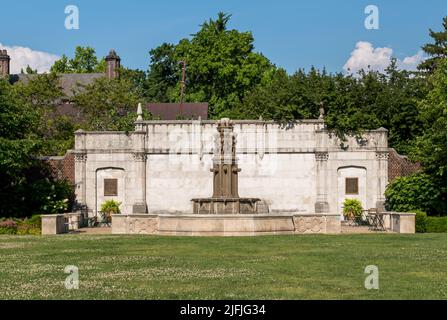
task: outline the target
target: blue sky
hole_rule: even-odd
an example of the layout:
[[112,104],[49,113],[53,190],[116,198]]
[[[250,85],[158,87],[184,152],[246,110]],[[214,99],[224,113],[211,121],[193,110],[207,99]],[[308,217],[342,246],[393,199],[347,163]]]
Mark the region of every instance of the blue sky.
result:
[[[22,0],[3,3],[4,12],[0,21],[0,44],[8,49],[14,46],[29,48],[33,51],[16,58],[38,64],[33,59],[40,60],[42,66],[52,59],[41,55],[33,56],[35,50],[59,56],[65,53],[71,57],[76,45],[88,45],[95,48],[99,56],[104,56],[113,46],[121,57],[123,65],[146,70],[149,62],[148,51],[164,42],[175,42],[199,30],[198,24],[222,11],[233,14],[229,27],[244,31],[253,31],[256,50],[263,53],[274,63],[292,72],[298,68],[325,67],[332,72],[342,71],[357,43],[363,41],[357,53],[357,59],[375,59],[384,54],[392,54],[403,61],[407,57],[415,57],[406,62],[409,67],[423,44],[429,41],[428,29],[441,30],[442,17],[447,15],[447,0],[418,1],[414,0],[315,0],[309,1],[275,0],[219,0],[147,1],[129,0],[125,1],[101,0],[38,1]],[[80,9],[80,30],[66,30],[64,26],[65,17],[64,8],[72,3]],[[364,10],[369,3],[379,7],[380,30],[367,30],[364,26],[365,15]],[[386,48],[387,50],[373,51],[377,48]]]

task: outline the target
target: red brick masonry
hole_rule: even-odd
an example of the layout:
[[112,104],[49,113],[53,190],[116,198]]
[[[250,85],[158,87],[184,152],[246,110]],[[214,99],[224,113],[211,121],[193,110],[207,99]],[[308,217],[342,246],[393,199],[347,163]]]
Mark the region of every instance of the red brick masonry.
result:
[[43,160],[49,164],[52,169],[53,174],[56,179],[61,180],[65,180],[69,182],[74,185],[75,183],[75,161],[74,154],[69,151],[63,156],[57,157],[49,157]]
[[389,182],[391,182],[398,177],[402,176],[406,176],[419,171],[421,167],[420,163],[410,161],[406,156],[399,155],[393,148],[389,149],[388,172],[388,178]]

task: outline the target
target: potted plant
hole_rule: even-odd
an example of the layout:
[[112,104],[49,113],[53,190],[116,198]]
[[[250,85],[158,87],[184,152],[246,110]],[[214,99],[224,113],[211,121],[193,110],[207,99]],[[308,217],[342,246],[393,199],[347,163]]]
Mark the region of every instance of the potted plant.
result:
[[345,217],[349,222],[349,224],[352,224],[361,217],[363,209],[360,201],[356,199],[345,199],[343,205],[343,214]]
[[120,214],[121,212],[119,207],[122,203],[114,200],[106,200],[101,206],[101,212],[103,216],[103,222],[107,224],[108,226],[111,222],[111,215],[114,214]]

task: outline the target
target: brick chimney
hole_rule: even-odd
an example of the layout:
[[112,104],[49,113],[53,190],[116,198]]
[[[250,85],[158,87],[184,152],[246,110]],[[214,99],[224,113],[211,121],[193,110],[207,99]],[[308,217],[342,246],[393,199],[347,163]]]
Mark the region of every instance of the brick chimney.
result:
[[0,50],[0,77],[8,76],[10,73],[10,56],[8,55],[6,50]]
[[120,63],[121,59],[120,58],[116,53],[114,49],[111,49],[109,53],[105,58],[106,64],[106,73],[108,78],[110,79],[114,79],[119,77],[119,73]]

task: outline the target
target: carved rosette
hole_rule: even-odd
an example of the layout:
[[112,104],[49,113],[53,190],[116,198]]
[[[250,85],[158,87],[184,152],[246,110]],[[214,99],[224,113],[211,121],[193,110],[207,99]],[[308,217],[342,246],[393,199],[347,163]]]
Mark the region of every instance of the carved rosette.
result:
[[380,151],[382,152],[376,152],[376,159],[379,160],[388,160],[389,158],[389,152],[385,151]]
[[75,161],[78,162],[86,162],[87,160],[87,154],[85,153],[75,153]]
[[138,219],[133,219],[129,221],[128,226],[128,232],[131,234],[153,234],[157,233],[158,223],[156,219],[140,219],[136,218]]
[[319,161],[328,161],[329,157],[329,156],[328,152],[316,152],[315,155],[316,160]]
[[133,152],[133,157],[134,161],[141,162],[145,162],[147,159],[147,154],[144,152],[135,152],[134,154]]
[[324,232],[324,228],[325,218],[321,216],[313,217],[307,217],[301,216],[299,217],[293,217],[294,227],[295,225],[295,231],[299,233],[319,233]]

